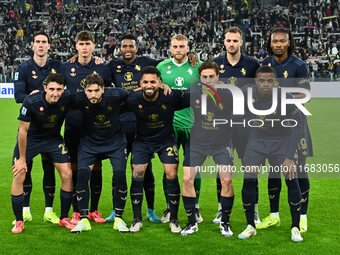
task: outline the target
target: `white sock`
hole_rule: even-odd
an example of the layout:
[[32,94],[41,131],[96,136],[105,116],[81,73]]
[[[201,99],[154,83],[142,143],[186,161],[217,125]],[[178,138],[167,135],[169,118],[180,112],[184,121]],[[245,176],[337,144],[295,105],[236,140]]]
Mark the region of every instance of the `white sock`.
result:
[[170,207],[168,203],[166,206],[167,209],[170,209]]
[[254,210],[257,215],[259,214],[258,211],[258,204],[256,202],[255,207],[255,209]]
[[45,213],[48,213],[54,210],[53,209],[52,207],[46,207],[45,209]]
[[30,212],[30,207],[23,207],[23,212]]
[[218,209],[219,211],[223,209],[222,208],[221,203],[218,203]]
[[198,209],[199,209],[199,204],[195,204],[195,208]]
[[274,212],[276,213],[270,213],[270,215],[276,218],[279,218],[279,212]]
[[301,218],[307,221],[307,215],[305,214],[301,214],[300,217]]

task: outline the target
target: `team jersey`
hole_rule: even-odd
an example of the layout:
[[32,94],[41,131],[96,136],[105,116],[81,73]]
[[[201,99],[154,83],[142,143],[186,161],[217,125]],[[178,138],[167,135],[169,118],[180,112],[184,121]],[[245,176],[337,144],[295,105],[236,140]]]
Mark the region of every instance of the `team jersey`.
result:
[[[88,64],[84,66],[79,63],[78,60],[73,63],[63,63],[60,69],[60,73],[64,76],[67,89],[73,94],[83,90],[84,86],[85,78],[89,75],[95,73],[101,76],[104,81],[106,87],[111,85],[110,71],[106,64],[102,64],[96,65],[93,57]],[[67,115],[66,122],[66,127],[80,127],[82,123],[81,115],[76,112],[72,112]]]
[[14,80],[14,95],[16,103],[22,103],[27,96],[34,90],[43,90],[43,83],[47,76],[51,73],[55,73],[60,71],[61,62],[53,59],[48,59],[45,65],[41,67],[35,62],[33,58],[24,62],[19,65],[16,70]]
[[[281,115],[281,104],[278,104],[276,109],[273,114],[260,116],[261,115],[252,115],[253,119],[257,119],[259,121],[253,121],[251,125],[259,127],[251,127],[250,130],[249,140],[255,139],[264,141],[267,140],[272,141],[276,141],[279,139],[288,139],[291,146],[288,154],[289,158],[293,159],[298,145],[300,132],[303,122],[302,118],[301,113],[295,105],[289,104],[286,107],[286,115]],[[256,85],[251,85],[253,91],[252,100],[254,108],[258,110],[265,110],[270,109],[273,103],[272,97],[268,98],[264,98],[259,95]],[[243,87],[243,91],[246,99],[248,96],[248,92],[247,87]],[[278,102],[281,102],[281,92],[279,87],[278,90]],[[283,120],[286,126],[295,126],[293,120],[295,120],[297,124],[295,127],[285,127],[281,124]],[[290,99],[294,97],[289,94],[285,96]]]
[[[191,66],[188,60],[184,63],[180,65],[176,64],[172,58],[167,60],[163,61],[157,65],[157,69],[161,72],[161,76],[163,83],[168,85],[170,88],[175,89],[185,90],[192,86],[197,84],[199,81],[199,74],[198,72],[199,64],[195,67]],[[193,118],[190,112],[190,108],[184,109],[175,113],[173,124],[174,127],[185,128],[190,128],[193,123]]]
[[148,143],[156,144],[160,144],[170,139],[174,139],[173,120],[175,111],[183,109],[190,106],[190,98],[189,94],[181,90],[173,90],[170,95],[164,96],[164,92],[163,89],[159,89],[159,96],[155,102],[149,102],[144,99],[141,90],[130,94],[126,101],[126,105],[129,111],[133,112],[136,116],[137,120],[137,140]]
[[[223,89],[216,89],[217,93],[219,97],[210,91],[211,93],[207,95],[207,114],[202,116],[201,109],[202,111],[201,99],[202,93],[191,93],[191,107],[193,110],[195,120],[193,125],[191,129],[191,145],[196,144],[204,147],[215,148],[214,146],[223,145],[227,146],[231,140],[231,130],[230,125],[222,124],[224,125],[214,125],[214,119],[225,119],[230,121],[232,114],[232,105],[233,99],[231,94],[229,90]],[[220,104],[219,99],[221,100],[222,104]]]
[[71,93],[66,89],[56,104],[50,104],[46,101],[45,96],[46,92],[41,92],[30,95],[25,99],[20,110],[20,114],[18,118],[21,121],[30,122],[29,130],[27,135],[28,139],[40,140],[58,136],[60,136],[61,127],[65,118],[66,113],[69,108],[71,100]]
[[275,69],[277,78],[278,78],[280,87],[299,87],[304,88],[310,90],[310,84],[308,80],[309,75],[307,65],[300,59],[295,56],[291,55],[285,60],[281,63],[279,63],[275,60],[274,56],[268,56],[263,60],[262,65],[266,65],[270,66]]
[[[152,59],[147,57],[141,56],[143,57],[137,57],[132,63],[128,64],[124,63],[124,61],[120,59],[118,60],[113,60],[108,64],[111,74],[111,79],[115,86],[126,89],[135,89],[140,87],[141,74],[141,70],[147,66],[157,66],[158,61]],[[136,121],[134,114],[130,112],[122,114],[120,118],[122,122],[127,121]]]
[[124,140],[122,131],[120,125],[119,117],[120,113],[120,106],[124,101],[128,95],[127,91],[120,88],[105,88],[101,101],[97,104],[91,104],[84,92],[77,93],[74,98],[72,106],[77,109],[80,109],[84,114],[83,136],[81,139],[82,148],[85,145],[91,148],[95,147],[100,152],[105,152],[119,148],[123,144]]
[[231,85],[235,85],[241,88],[243,85],[254,83],[254,80],[257,69],[260,67],[259,62],[255,59],[245,55],[241,53],[241,57],[238,63],[233,66],[230,64],[226,56],[226,54],[222,54],[222,55],[213,59],[214,63],[218,64],[220,70],[219,73],[219,77],[223,82]]

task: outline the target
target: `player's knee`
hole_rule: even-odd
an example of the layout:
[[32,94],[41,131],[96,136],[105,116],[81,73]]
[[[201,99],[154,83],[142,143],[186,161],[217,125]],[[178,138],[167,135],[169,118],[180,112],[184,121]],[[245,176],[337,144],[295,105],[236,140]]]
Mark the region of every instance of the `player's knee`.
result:
[[63,182],[72,182],[72,171],[71,169],[66,167],[67,168],[62,169],[61,173],[60,171],[60,176]]
[[19,171],[14,177],[13,175],[13,182],[16,184],[23,185],[26,177],[26,171],[22,170],[23,171]]
[[193,186],[194,184],[194,179],[189,176],[183,176],[183,186],[190,187],[188,186]]
[[221,178],[221,183],[223,187],[226,187],[231,188],[232,186],[232,179],[230,178]]

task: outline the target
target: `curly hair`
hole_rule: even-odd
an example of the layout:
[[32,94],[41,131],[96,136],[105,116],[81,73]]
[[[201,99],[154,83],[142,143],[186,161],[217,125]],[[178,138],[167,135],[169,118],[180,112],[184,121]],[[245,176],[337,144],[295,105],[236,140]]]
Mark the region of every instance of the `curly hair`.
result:
[[274,33],[284,33],[288,34],[290,43],[290,45],[288,48],[288,55],[294,54],[293,53],[295,49],[295,42],[294,37],[291,31],[288,29],[284,27],[275,27],[275,28],[271,30],[267,38],[266,46],[267,48],[267,52],[271,55],[273,55],[274,54],[272,49],[271,46],[271,38]]

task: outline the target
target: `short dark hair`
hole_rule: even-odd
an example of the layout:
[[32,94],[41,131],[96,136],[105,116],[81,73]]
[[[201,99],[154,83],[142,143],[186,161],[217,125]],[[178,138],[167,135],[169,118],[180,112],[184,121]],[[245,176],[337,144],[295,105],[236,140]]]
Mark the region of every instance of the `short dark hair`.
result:
[[273,55],[274,54],[272,49],[271,46],[271,38],[274,33],[284,33],[288,34],[290,43],[290,45],[288,48],[288,55],[294,54],[293,53],[295,49],[295,42],[294,37],[291,31],[288,29],[284,27],[274,27],[270,32],[268,36],[266,44],[267,50],[267,52],[271,55]]
[[156,74],[159,79],[161,78],[161,74],[159,70],[156,67],[152,66],[148,66],[144,68],[143,68],[141,73],[142,77],[144,74]]
[[262,66],[257,69],[255,77],[257,78],[259,73],[273,73],[276,78],[276,73],[275,69],[269,66]]
[[42,35],[47,37],[47,42],[50,43],[50,39],[48,33],[44,32],[46,31],[40,30],[39,31],[35,31],[34,34],[33,39],[33,43],[35,41],[35,37],[39,35]]
[[75,39],[76,43],[79,41],[90,41],[94,43],[94,37],[92,33],[89,31],[85,30],[83,31],[82,31],[77,34]]
[[55,82],[61,85],[65,86],[65,82],[64,77],[62,74],[58,73],[52,73],[48,75],[46,79],[43,83],[43,85],[47,86],[50,82]]
[[242,39],[242,37],[243,33],[241,29],[237,27],[230,27],[230,28],[226,30],[225,34],[230,33],[239,33]]
[[100,75],[96,73],[94,73],[89,75],[85,78],[84,87],[85,88],[89,86],[94,84],[98,84],[98,86],[103,87],[104,87],[104,82]]
[[206,69],[214,69],[217,75],[219,74],[219,66],[214,62],[210,60],[208,60],[204,62],[199,66],[198,71],[200,75],[202,71]]
[[136,36],[134,36],[131,34],[123,34],[120,39],[121,43],[123,40],[132,40],[137,41],[135,37]]

